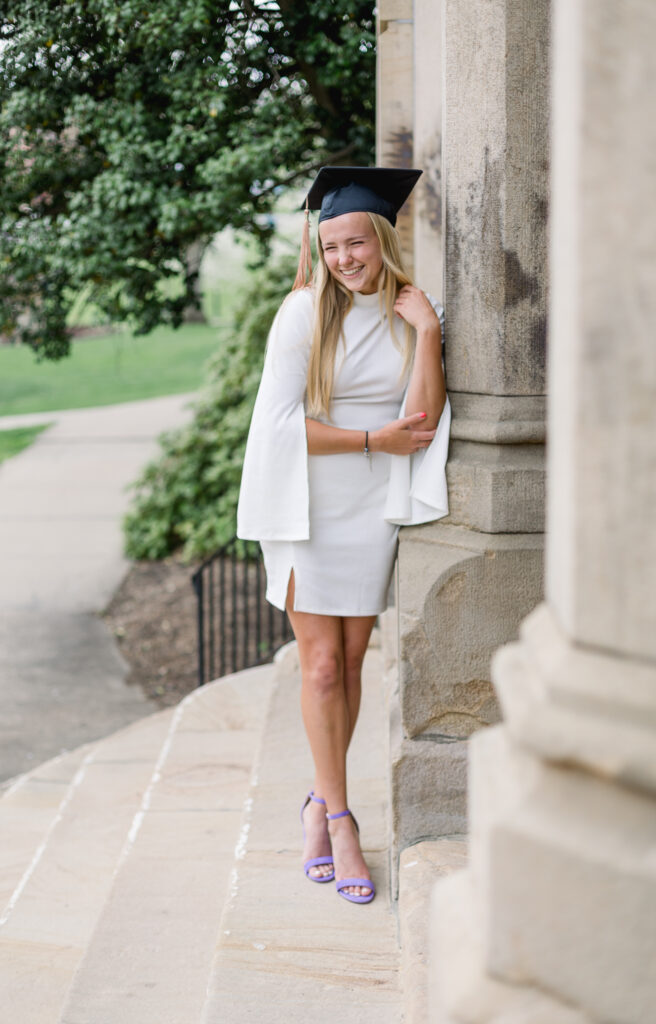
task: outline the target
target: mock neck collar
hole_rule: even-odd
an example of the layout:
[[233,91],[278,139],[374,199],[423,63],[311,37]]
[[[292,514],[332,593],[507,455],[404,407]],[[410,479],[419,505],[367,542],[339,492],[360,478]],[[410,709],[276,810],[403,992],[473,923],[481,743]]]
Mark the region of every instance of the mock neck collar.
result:
[[379,304],[379,295],[378,290],[370,294],[365,294],[358,292],[352,293],[354,307],[365,308],[378,308]]

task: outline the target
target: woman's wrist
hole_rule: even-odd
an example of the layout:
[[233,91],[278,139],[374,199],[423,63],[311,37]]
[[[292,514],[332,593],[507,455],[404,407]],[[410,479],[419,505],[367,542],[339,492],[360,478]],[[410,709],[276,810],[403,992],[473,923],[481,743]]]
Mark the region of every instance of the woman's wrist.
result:
[[436,315],[435,319],[435,323],[430,323],[424,324],[417,328],[417,340],[425,340],[428,342],[441,343],[441,326],[439,320]]
[[379,444],[379,431],[368,431],[368,450],[370,454],[380,449]]

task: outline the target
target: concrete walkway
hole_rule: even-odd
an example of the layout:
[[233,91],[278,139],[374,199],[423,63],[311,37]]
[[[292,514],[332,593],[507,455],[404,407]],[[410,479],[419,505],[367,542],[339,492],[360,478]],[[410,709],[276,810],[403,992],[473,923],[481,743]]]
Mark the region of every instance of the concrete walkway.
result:
[[124,684],[127,668],[97,613],[105,608],[129,566],[122,554],[121,520],[130,499],[126,489],[157,450],[156,438],[165,430],[179,426],[192,417],[187,405],[194,396],[180,395],[99,408],[0,418],[0,430],[41,422],[53,423],[30,448],[0,465],[0,780],[9,778],[63,751],[100,737],[155,709],[140,692]]

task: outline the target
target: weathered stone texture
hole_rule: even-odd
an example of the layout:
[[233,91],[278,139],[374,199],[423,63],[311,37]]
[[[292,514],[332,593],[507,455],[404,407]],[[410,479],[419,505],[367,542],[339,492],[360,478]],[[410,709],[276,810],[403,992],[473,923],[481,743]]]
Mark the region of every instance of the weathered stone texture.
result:
[[391,846],[390,853],[392,893],[395,898],[398,892],[398,862],[401,851],[421,839],[464,834],[467,828],[466,787],[467,757],[467,745],[465,741],[420,737],[411,740],[403,739],[399,721],[393,719],[390,748],[391,762]]
[[445,0],[446,97],[444,135],[446,216],[446,248],[447,370],[450,390],[501,395],[539,394],[543,393],[547,302],[545,269],[547,252],[546,219],[548,188],[548,2],[508,3],[504,0],[464,4],[457,0]]
[[503,710],[507,728],[514,741],[550,759],[578,765],[600,776],[656,794],[656,664],[572,643],[548,605],[542,604],[522,624],[519,643],[510,645],[497,652],[493,661],[493,679]]
[[441,956],[431,956],[430,979],[430,1024],[599,1024],[586,1014],[560,1001],[554,996],[533,987],[505,983],[487,973],[478,929],[475,922],[476,896],[472,889],[470,871],[460,871],[435,884],[431,908],[431,948],[441,951]]
[[485,819],[486,844],[480,844],[476,856],[489,862],[474,873],[483,907],[482,923],[486,965],[492,974],[517,984],[532,982],[554,992],[596,1018],[624,1024],[649,1020],[656,1002],[656,927],[656,865],[651,854],[656,845],[656,816],[652,799],[574,769],[553,765],[522,753],[518,756],[501,728],[476,737],[471,746],[471,820]]
[[[378,6],[377,35],[378,55],[376,136],[378,165],[390,167],[413,167],[413,121],[414,113],[412,0],[386,0]],[[414,200],[412,196],[404,205],[398,217],[396,226],[400,236],[403,255],[408,268],[412,273],[414,250],[413,234],[414,220]]]
[[[560,482],[550,495],[551,552],[548,595],[567,631],[583,643],[656,659],[655,601],[656,585],[656,349],[656,119],[653,100],[656,93],[656,5],[645,0],[622,6],[603,0],[598,3],[559,4],[555,37],[562,54],[554,80],[555,117],[566,126],[556,137],[554,168],[553,265],[554,283],[549,472]],[[577,59],[571,60],[572,39],[578,48]]]
[[546,434],[546,396],[505,396],[474,394],[463,392],[451,392],[450,397],[452,410],[451,439],[505,445],[526,443],[543,444]]
[[442,90],[442,3],[414,3],[414,165],[424,171],[415,188],[414,215],[415,274],[418,285],[438,299],[443,300],[442,189],[442,141],[441,118]]
[[544,449],[542,445],[498,445],[452,440],[447,471],[450,513],[445,522],[455,523],[487,533],[543,532],[544,528],[545,484]]
[[399,875],[399,934],[401,950],[401,975],[403,991],[404,1024],[430,1024],[428,1001],[428,991],[429,916],[427,908],[435,881],[466,867],[466,840],[462,838],[449,838],[436,841],[424,841],[407,848],[401,853]]
[[[618,5],[611,0],[555,0],[553,172],[551,371],[547,602],[523,624],[519,641],[495,655],[492,676],[504,710],[504,725],[479,733],[470,743],[470,867],[457,884],[468,905],[454,908],[455,879],[443,885],[435,906],[437,942],[434,960],[437,1020],[485,1024],[560,1019],[535,1013],[530,1003],[517,1005],[517,992],[552,993],[580,1019],[619,1024],[648,1024],[656,1007],[656,607],[656,533],[653,528],[656,499],[656,352],[651,335],[656,313],[656,122],[654,115],[656,8],[643,0]],[[482,986],[453,987],[472,948],[479,961]],[[459,935],[443,927],[449,912],[461,916]]]
[[477,729],[499,720],[499,710],[490,680],[490,659],[497,646],[516,636],[517,624],[541,598],[542,539],[540,535],[487,536],[458,527],[436,524],[429,529],[409,530],[399,567],[400,641],[400,703],[404,735],[411,737],[427,734],[465,738]]
[[[448,470],[451,512],[447,522],[401,531],[399,555],[399,690],[390,703],[398,719],[392,730],[392,859],[410,842],[463,828],[465,809],[464,777],[465,739],[478,729],[498,720],[499,713],[489,677],[492,650],[516,635],[518,623],[542,597],[541,536],[544,501],[543,439],[546,294],[547,47],[546,4],[492,0],[470,4],[447,0],[440,6],[424,1],[413,6],[415,45],[414,152],[427,156],[430,173],[424,185],[435,189],[432,211],[416,225],[415,250],[422,271],[438,238],[438,152],[441,170],[441,97],[445,108],[446,269],[445,281],[447,385],[454,405],[454,426]],[[404,63],[411,24],[402,24],[401,4],[380,8],[381,46],[379,64],[379,158],[398,166],[399,127],[408,123],[405,106],[407,76],[392,98],[393,80]],[[506,54],[521,38],[522,54]],[[440,293],[422,272],[422,285]],[[417,204],[429,198],[419,190]]]

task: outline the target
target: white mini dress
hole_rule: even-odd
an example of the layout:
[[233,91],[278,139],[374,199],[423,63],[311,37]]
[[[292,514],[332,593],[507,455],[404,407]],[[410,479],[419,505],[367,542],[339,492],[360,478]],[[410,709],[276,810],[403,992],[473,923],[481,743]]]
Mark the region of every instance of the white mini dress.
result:
[[[283,610],[292,569],[295,582],[295,611],[341,616],[379,615],[387,606],[399,525],[412,525],[440,518],[448,513],[445,472],[451,411],[447,400],[435,437],[428,448],[411,456],[394,456],[381,452],[308,455],[305,425],[305,395],[313,310],[313,292],[309,289],[292,293],[283,304],[272,327],[246,449],[238,513],[238,536],[261,542],[267,575],[267,599]],[[353,294],[353,306],[344,319],[343,344],[338,345],[329,423],[340,428],[362,430],[372,432],[402,415],[407,380],[402,379],[403,358],[393,339],[378,295]],[[396,337],[403,340],[404,322],[396,317]],[[431,300],[439,314],[442,308]]]

